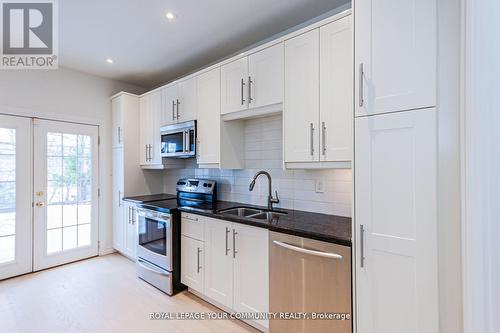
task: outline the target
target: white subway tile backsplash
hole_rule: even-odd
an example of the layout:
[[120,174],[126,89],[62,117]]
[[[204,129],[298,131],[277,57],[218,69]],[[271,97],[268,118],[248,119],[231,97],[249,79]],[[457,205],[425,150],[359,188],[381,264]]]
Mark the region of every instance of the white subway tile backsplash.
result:
[[[239,170],[199,169],[194,159],[186,160],[186,169],[165,170],[164,179],[164,190],[168,193],[175,193],[175,186],[178,179],[182,177],[195,177],[216,179],[218,183],[218,199],[252,204],[267,205],[268,186],[266,177],[259,178],[253,191],[249,191],[248,187],[255,173],[260,170],[265,170],[271,174],[273,181],[273,191],[278,190],[280,198],[280,202],[277,207],[344,216],[352,216],[352,171],[348,169],[306,170],[283,170],[282,133],[282,122],[281,115],[276,116],[246,120],[244,132],[245,138],[245,169]],[[322,180],[324,193],[315,193],[316,180]]]

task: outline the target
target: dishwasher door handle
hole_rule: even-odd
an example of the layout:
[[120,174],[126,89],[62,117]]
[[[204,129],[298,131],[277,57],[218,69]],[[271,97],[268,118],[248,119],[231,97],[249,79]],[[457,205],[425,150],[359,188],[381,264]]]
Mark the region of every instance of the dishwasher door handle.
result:
[[290,250],[306,254],[317,256],[334,259],[340,260],[344,258],[341,255],[334,253],[320,251],[308,249],[296,246],[286,243],[275,240],[272,242],[277,245],[285,248]]

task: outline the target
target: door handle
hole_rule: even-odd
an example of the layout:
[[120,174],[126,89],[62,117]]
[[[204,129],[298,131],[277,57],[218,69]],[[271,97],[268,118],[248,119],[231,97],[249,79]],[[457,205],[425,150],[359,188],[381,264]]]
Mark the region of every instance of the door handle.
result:
[[200,254],[201,250],[199,246],[197,249],[197,273],[199,273],[201,268],[200,263]]
[[322,155],[326,155],[326,126],[325,122],[322,122]]
[[37,202],[36,205],[38,208],[41,208],[45,206],[45,202]]
[[172,120],[175,120],[175,102],[176,101],[172,100]]
[[228,235],[230,231],[229,228],[226,227],[225,234],[225,255],[227,256],[230,250],[228,247]]
[[314,154],[314,127],[313,123],[310,123],[310,155],[313,156]]
[[178,99],[176,99],[176,109],[177,115],[176,119],[179,119],[179,105],[180,103]]
[[335,253],[326,252],[315,250],[308,249],[289,244],[287,243],[274,240],[273,243],[284,248],[301,253],[317,256],[327,258],[340,260],[344,258],[340,255]]
[[358,72],[359,78],[359,83],[358,81],[359,87],[359,107],[363,107],[364,103],[364,84],[363,80],[364,76],[364,65],[365,64],[361,63],[359,65],[359,74]]
[[249,105],[253,100],[254,99],[250,96],[252,96],[252,92],[251,87],[253,82],[250,75],[248,78],[248,93]]
[[364,225],[360,225],[360,267],[363,268],[364,266],[365,259],[364,248],[364,234],[365,232]]
[[236,249],[236,236],[238,233],[234,230],[236,229],[231,230],[233,231],[233,258],[237,257],[236,256],[237,251],[238,252]]
[[244,96],[244,89],[245,83],[243,77],[241,80],[241,105],[244,105],[245,101]]

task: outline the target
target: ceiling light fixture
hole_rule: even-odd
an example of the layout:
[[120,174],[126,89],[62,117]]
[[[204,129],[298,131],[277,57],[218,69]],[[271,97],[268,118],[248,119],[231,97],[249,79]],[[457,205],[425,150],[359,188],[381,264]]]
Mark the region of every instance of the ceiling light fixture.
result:
[[106,61],[107,63],[112,64],[114,62],[113,59],[109,58],[107,58]]
[[168,11],[165,15],[168,20],[173,20],[177,17],[173,14],[175,13],[169,12]]

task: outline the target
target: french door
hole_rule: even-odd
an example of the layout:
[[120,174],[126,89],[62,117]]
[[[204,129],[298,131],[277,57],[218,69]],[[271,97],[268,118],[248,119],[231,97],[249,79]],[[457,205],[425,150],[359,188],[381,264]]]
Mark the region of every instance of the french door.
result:
[[34,182],[34,242],[33,252],[34,258],[33,265],[34,271],[97,255],[98,187],[98,128],[93,126],[35,119],[34,124]]
[[94,126],[70,123],[0,115],[0,280],[5,278],[30,272],[97,255],[98,249],[98,128]]
[[0,115],[0,280],[8,277],[26,273],[32,271],[32,223],[31,156],[31,119],[27,118],[15,117]]

